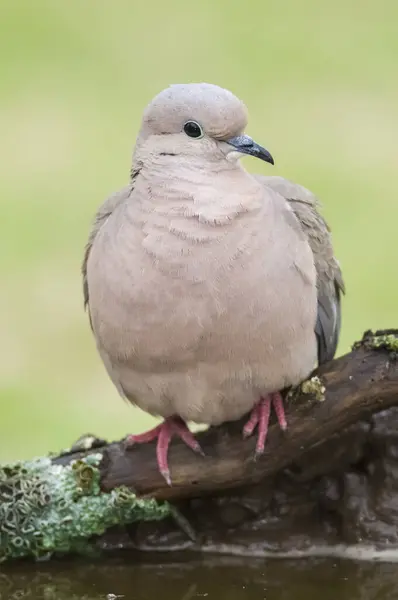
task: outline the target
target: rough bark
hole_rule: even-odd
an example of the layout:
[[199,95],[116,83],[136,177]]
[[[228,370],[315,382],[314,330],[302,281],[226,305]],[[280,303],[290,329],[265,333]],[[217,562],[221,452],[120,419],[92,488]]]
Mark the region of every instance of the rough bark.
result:
[[107,444],[102,440],[86,437],[70,450],[53,459],[53,464],[66,465],[95,451],[103,455],[99,467],[101,491],[106,494],[125,485],[140,497],[167,500],[178,510],[172,519],[112,527],[95,539],[98,548],[180,549],[257,552],[305,552],[316,544],[331,547],[363,543],[384,546],[398,543],[398,421],[398,331],[367,332],[350,353],[325,365],[314,373],[313,377],[288,396],[288,430],[283,434],[275,423],[271,426],[264,455],[257,461],[253,460],[255,439],[242,440],[242,423],[232,423],[197,434],[205,454],[204,458],[196,455],[176,440],[169,451],[173,485],[169,487],[157,471],[154,444],[127,447],[124,441]]

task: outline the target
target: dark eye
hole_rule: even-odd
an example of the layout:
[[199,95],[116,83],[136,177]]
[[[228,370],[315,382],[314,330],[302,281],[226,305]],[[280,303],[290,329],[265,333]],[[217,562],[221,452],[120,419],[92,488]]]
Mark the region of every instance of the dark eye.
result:
[[199,138],[203,136],[203,131],[201,127],[197,122],[193,121],[189,121],[185,123],[184,128],[183,128],[185,133],[190,137],[195,138]]

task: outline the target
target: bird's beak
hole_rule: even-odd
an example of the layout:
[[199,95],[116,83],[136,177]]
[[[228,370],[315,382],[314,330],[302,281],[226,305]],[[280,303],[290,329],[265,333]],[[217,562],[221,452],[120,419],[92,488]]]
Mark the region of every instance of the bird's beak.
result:
[[274,165],[274,160],[271,154],[266,149],[255,142],[250,136],[246,135],[241,135],[229,139],[224,141],[230,145],[234,147],[236,151],[240,153],[250,155],[259,158],[264,161]]

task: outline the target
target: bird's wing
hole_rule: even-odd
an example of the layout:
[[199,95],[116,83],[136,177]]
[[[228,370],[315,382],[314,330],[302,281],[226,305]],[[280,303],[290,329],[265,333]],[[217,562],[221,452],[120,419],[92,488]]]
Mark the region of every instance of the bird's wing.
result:
[[105,201],[100,207],[95,215],[87,243],[85,247],[84,255],[81,269],[83,280],[84,307],[89,311],[89,293],[87,277],[87,265],[91,250],[96,236],[109,217],[120,204],[128,198],[133,188],[132,182],[131,184],[123,188],[109,197]]
[[287,200],[300,223],[312,250],[317,274],[318,310],[315,331],[318,343],[318,363],[322,364],[333,358],[337,347],[341,324],[341,294],[345,294],[345,287],[339,263],[334,255],[329,227],[318,211],[318,200],[310,191],[303,187],[281,177],[275,177],[255,176],[258,180],[281,195]]

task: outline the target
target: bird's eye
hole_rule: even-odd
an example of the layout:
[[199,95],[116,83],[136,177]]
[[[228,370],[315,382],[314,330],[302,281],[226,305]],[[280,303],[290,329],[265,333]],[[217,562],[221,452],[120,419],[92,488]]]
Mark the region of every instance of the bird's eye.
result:
[[185,133],[190,137],[195,138],[200,138],[204,135],[203,131],[201,127],[197,122],[193,121],[189,121],[185,123],[184,128],[183,128]]

